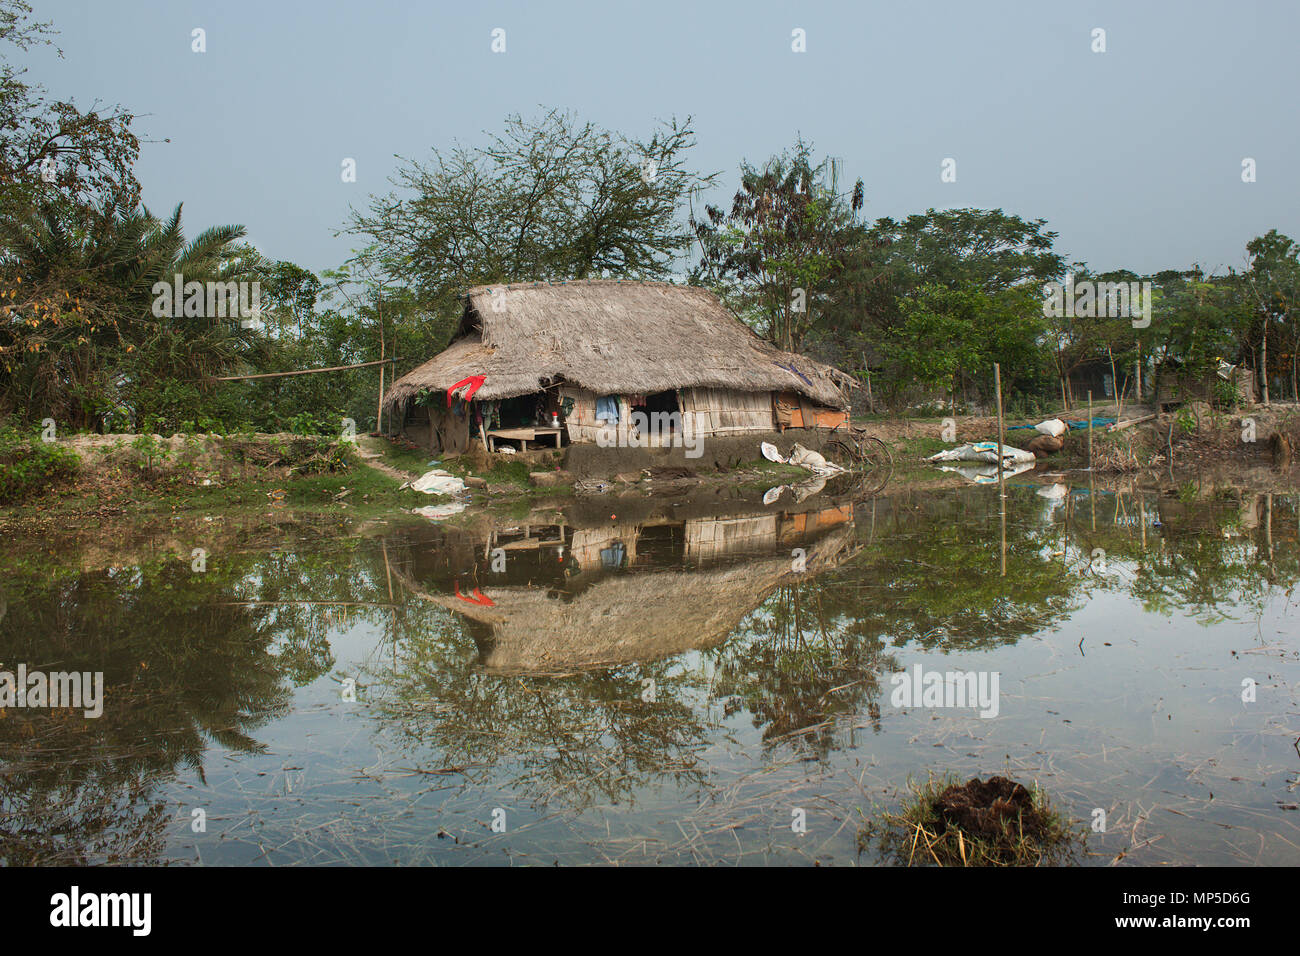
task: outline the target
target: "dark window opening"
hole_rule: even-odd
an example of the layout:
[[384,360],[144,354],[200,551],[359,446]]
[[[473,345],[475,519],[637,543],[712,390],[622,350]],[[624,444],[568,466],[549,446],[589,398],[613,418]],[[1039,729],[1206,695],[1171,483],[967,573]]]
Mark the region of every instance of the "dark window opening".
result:
[[[654,417],[655,413],[665,414],[678,413],[679,409],[676,390],[671,390],[640,396],[634,396],[630,406],[631,413],[641,412],[647,415],[648,422],[652,432],[656,426]],[[674,433],[680,426],[680,418],[676,419],[664,419],[664,424],[665,434]]]
[[535,393],[502,400],[499,407],[499,428],[513,428],[535,426],[549,426],[551,422],[551,412],[559,410],[550,393]]

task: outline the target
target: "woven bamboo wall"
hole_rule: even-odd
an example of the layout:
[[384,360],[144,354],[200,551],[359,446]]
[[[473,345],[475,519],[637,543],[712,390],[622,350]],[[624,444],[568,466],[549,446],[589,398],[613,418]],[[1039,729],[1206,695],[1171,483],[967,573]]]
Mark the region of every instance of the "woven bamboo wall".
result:
[[[689,430],[694,426],[694,434],[705,436],[771,431],[774,427],[771,393],[766,392],[744,392],[726,389],[692,388],[681,391],[681,412],[684,426]],[[597,442],[597,434],[604,426],[596,420],[596,395],[590,391],[563,386],[559,391],[561,398],[572,398],[575,404],[573,411],[565,419],[570,442]],[[623,444],[629,426],[631,409],[625,397],[619,396],[620,419],[617,430]]]
[[695,426],[695,434],[704,436],[751,432],[765,432],[774,430],[774,420],[771,394],[767,392],[744,392],[728,389],[694,388],[683,390],[682,405],[683,417],[690,416]]

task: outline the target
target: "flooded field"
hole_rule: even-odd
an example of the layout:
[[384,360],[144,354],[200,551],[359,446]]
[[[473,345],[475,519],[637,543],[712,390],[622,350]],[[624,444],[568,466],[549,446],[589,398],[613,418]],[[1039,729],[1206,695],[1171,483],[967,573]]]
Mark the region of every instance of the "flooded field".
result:
[[[0,565],[0,671],[103,673],[102,716],[38,706],[0,710],[0,860],[10,863],[354,864],[799,863],[866,865],[897,863],[859,833],[930,778],[1002,775],[1043,790],[1084,834],[1080,864],[1300,864],[1300,619],[1297,496],[1196,488],[1138,490],[1012,482],[1003,514],[995,486],[853,499],[661,498],[595,496],[517,518],[480,517],[453,527],[406,514],[381,520],[266,513],[187,519],[166,535],[61,532],[7,541]],[[932,674],[972,673],[979,700],[910,699]]]

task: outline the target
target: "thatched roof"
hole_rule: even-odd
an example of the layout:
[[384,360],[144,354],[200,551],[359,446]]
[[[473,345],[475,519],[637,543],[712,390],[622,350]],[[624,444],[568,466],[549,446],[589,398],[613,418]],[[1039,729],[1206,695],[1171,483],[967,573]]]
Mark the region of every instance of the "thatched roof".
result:
[[[445,351],[396,381],[385,397],[386,404],[404,403],[422,389],[443,392],[471,375],[486,376],[475,397],[491,401],[532,393],[560,380],[603,395],[654,392],[690,387],[709,387],[753,391],[789,390],[801,393],[821,404],[842,409],[848,404],[840,388],[852,382],[845,373],[811,359],[773,348],[729,312],[711,292],[703,288],[642,281],[590,280],[561,283],[525,283],[477,287],[466,292],[465,312],[457,335]],[[795,367],[807,380],[788,370],[783,365]]]

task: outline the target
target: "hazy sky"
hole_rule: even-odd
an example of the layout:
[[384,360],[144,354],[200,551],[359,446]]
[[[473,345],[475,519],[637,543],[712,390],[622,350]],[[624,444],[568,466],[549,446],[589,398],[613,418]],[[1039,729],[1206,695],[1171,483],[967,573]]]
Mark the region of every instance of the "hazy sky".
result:
[[[558,106],[614,130],[642,136],[660,119],[693,115],[698,135],[694,167],[722,171],[728,196],[741,158],[760,161],[804,135],[822,153],[842,158],[846,179],[864,178],[870,218],[958,206],[994,207],[1050,222],[1062,253],[1097,268],[1240,267],[1248,239],[1272,227],[1300,236],[1300,129],[1296,108],[1300,4],[1293,2],[962,2],[826,3],[594,2],[451,3],[386,0],[31,0],[38,16],[55,21],[66,60],[45,52],[28,53],[29,76],[60,97],[118,102],[143,115],[136,127],[145,139],[138,168],[147,205],[160,214],[183,200],[188,235],[217,223],[242,223],[264,253],[318,270],[340,264],[352,243],[335,235],[351,205],[386,190],[398,156],[423,157],[432,146],[479,142],[511,112],[535,115]],[[340,181],[345,156],[357,161],[357,183]],[[941,162],[956,159],[957,182],[940,182]],[[205,29],[207,52],[191,52],[191,30]],[[1257,182],[1242,183],[1242,159],[1257,162]],[[506,53],[491,52],[492,30],[506,30]],[[1093,53],[1093,28],[1105,29],[1106,53]],[[795,28],[806,31],[806,53],[790,49]]]

